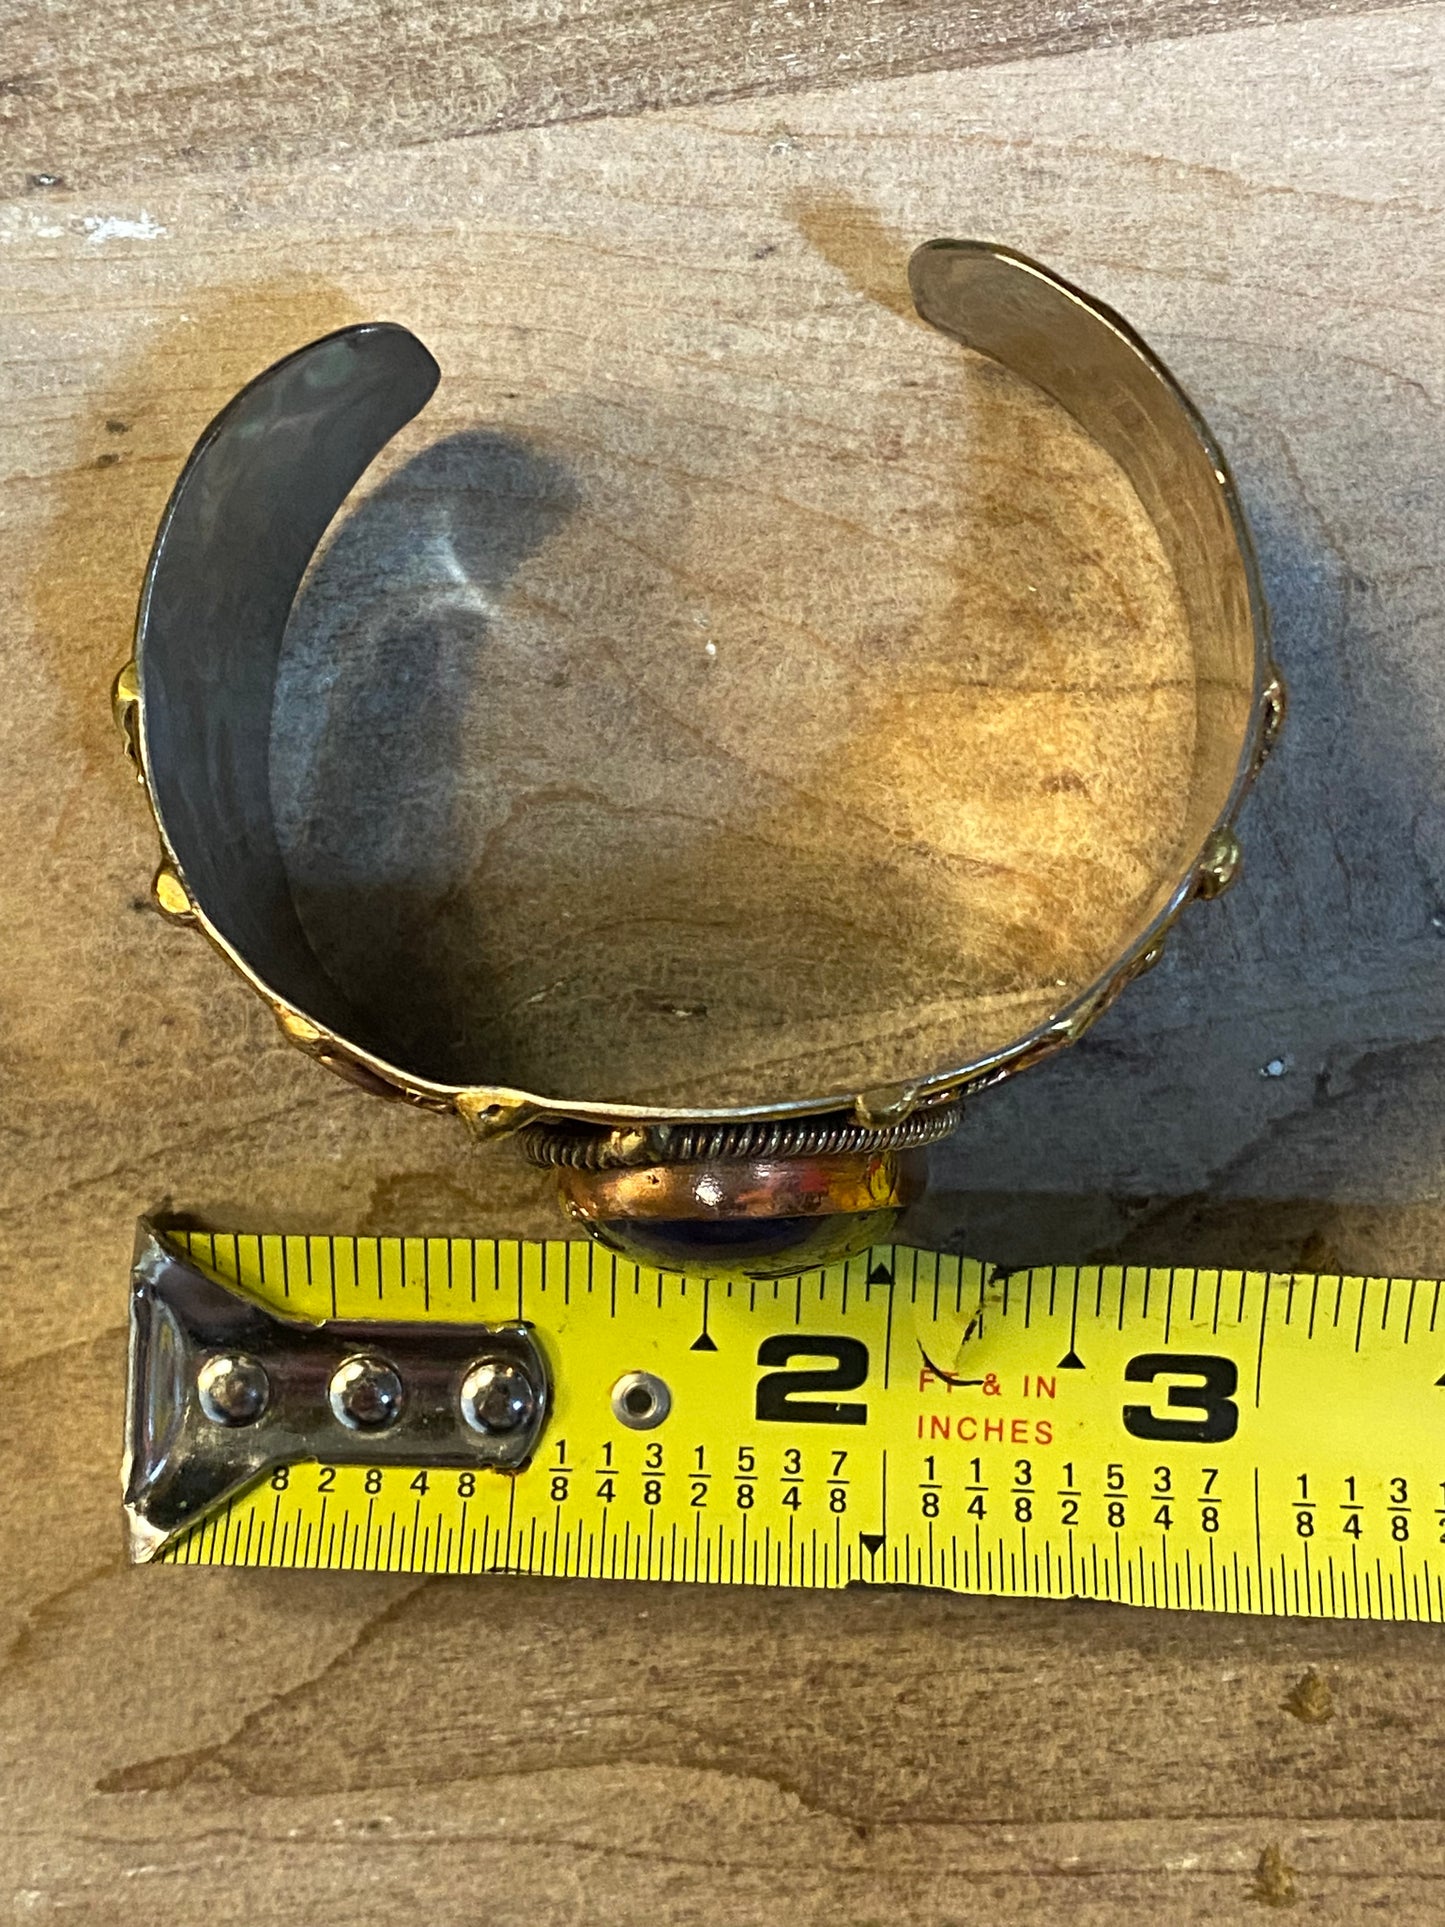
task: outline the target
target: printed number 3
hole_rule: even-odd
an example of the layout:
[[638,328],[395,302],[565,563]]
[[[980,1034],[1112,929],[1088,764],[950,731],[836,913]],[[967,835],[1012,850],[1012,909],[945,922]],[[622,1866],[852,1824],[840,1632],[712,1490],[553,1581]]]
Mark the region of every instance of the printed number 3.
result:
[[1202,1384],[1173,1384],[1168,1387],[1166,1404],[1176,1412],[1187,1410],[1192,1416],[1159,1416],[1150,1405],[1125,1404],[1122,1415],[1125,1429],[1136,1438],[1165,1441],[1216,1443],[1231,1439],[1238,1429],[1239,1409],[1233,1398],[1239,1376],[1233,1360],[1212,1355],[1158,1353],[1135,1356],[1125,1367],[1126,1382],[1149,1383],[1162,1376],[1202,1380]]

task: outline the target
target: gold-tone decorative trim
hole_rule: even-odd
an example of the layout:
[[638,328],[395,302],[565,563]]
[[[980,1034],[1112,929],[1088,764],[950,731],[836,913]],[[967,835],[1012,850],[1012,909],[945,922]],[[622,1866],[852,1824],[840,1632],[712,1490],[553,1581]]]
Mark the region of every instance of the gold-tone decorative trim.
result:
[[[1141,455],[1141,469],[1156,487],[1187,486],[1199,499],[1178,504],[1180,527],[1205,518],[1228,531],[1229,581],[1216,598],[1248,638],[1249,660],[1239,659],[1218,687],[1252,689],[1227,795],[1171,891],[1102,977],[1033,1031],[964,1065],[933,1070],[889,1089],[781,1094],[769,1104],[686,1109],[586,1100],[489,1085],[463,1086],[432,1081],[374,1054],[283,992],[218,926],[205,888],[187,876],[167,828],[149,720],[157,691],[152,632],[166,566],[181,566],[174,547],[200,539],[185,519],[190,485],[212,455],[252,415],[265,427],[298,391],[297,368],[325,363],[332,390],[349,380],[347,355],[369,368],[363,442],[372,434],[373,453],[426,402],[438,376],[429,354],[404,330],[371,323],[312,344],[257,379],[205,433],[179,481],[158,534],[139,614],[135,659],[123,667],[112,690],[116,719],[152,805],[163,853],[153,888],[157,905],[170,920],[196,927],[271,1007],[286,1038],[327,1068],[366,1089],[436,1111],[455,1111],[480,1138],[502,1137],[529,1126],[564,1120],[631,1135],[670,1125],[782,1120],[850,1112],[859,1124],[881,1127],[1013,1075],[1077,1039],[1132,979],[1157,962],[1164,940],[1185,902],[1219,896],[1239,873],[1241,855],[1233,824],[1249,784],[1278,737],[1285,711],[1285,692],[1270,652],[1267,615],[1251,540],[1228,465],[1192,404],[1148,347],[1110,310],[1024,257],[984,242],[934,242],[917,251],[909,271],[916,305],[924,319],[968,345],[992,355],[1054,394],[1129,468],[1129,423],[1139,421],[1189,454],[1189,471]],[[348,445],[321,480],[345,494],[367,460]],[[1120,395],[1096,400],[1081,372],[1107,359]],[[191,556],[189,581],[205,581],[204,557]],[[206,648],[206,632],[185,631],[192,649]],[[235,543],[235,531],[224,527],[214,540]]]

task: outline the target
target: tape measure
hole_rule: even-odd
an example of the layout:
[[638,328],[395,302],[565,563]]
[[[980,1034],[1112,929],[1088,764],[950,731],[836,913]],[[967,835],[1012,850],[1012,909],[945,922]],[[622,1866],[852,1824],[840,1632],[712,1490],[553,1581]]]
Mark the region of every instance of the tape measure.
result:
[[167,1563],[835,1587],[863,1581],[1020,1596],[1083,1597],[1159,1607],[1445,1621],[1445,1321],[1441,1282],[1210,1270],[1085,1267],[1003,1272],[969,1260],[892,1245],[786,1280],[689,1279],[640,1267],[590,1244],[395,1238],[259,1237],[176,1233],[169,1242],[200,1271],[291,1319],[529,1326],[551,1374],[550,1408],[530,1461],[521,1471],[468,1470],[442,1464],[282,1462],[158,1549]]

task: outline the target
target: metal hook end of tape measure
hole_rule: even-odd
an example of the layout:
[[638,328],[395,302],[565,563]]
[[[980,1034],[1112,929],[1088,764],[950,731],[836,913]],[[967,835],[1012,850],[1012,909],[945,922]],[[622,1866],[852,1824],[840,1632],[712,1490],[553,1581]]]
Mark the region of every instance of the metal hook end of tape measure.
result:
[[527,1323],[416,1326],[348,1320],[316,1324],[280,1318],[248,1298],[216,1283],[178,1252],[153,1224],[141,1220],[132,1274],[124,1501],[132,1560],[143,1563],[258,1476],[301,1459],[319,1457],[334,1465],[428,1464],[514,1473],[528,1464],[546,1422],[553,1388],[545,1355]]

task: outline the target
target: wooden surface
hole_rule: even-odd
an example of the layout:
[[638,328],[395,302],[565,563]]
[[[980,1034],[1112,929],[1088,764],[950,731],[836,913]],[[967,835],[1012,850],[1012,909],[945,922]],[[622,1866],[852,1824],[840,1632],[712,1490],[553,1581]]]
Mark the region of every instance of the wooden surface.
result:
[[1445,1262],[1445,828],[1440,648],[1445,245],[1438,169],[1445,8],[1260,20],[1254,9],[999,9],[992,29],[953,9],[594,9],[556,21],[514,9],[254,13],[105,3],[5,13],[5,163],[18,198],[0,211],[5,711],[0,723],[1,1288],[0,1419],[0,1902],[16,1920],[342,1923],[363,1914],[464,1923],[1238,1920],[1292,1901],[1301,1920],[1437,1919],[1445,1870],[1438,1632],[870,1594],[842,1597],[125,1570],[116,1502],[129,1222],[164,1199],[223,1225],[538,1232],[550,1224],[540,1184],[442,1122],[361,1099],[282,1047],[267,1016],[198,944],[162,927],[145,900],[153,843],[105,715],[155,517],[195,432],[238,384],[280,351],[361,315],[409,321],[465,379],[410,447],[566,388],[551,447],[653,421],[648,395],[767,371],[770,333],[841,349],[887,299],[909,244],[936,232],[980,232],[1038,254],[1121,308],[1172,361],[1229,447],[1259,533],[1295,713],[1246,823],[1247,877],[1077,1051],[980,1104],[945,1155],[916,1235],[1010,1258],[1106,1253],[1437,1272]]
[[23,176],[59,176],[78,191],[198,166],[238,167],[426,145],[484,132],[803,89],[1078,49],[1369,9],[1374,0],[1341,8],[1330,0],[1099,0],[1085,8],[1048,0],[978,0],[966,8],[888,0],[801,0],[749,5],[746,0],[587,0],[563,7],[522,0],[487,6],[420,0],[415,6],[378,8],[363,0],[331,0],[312,10],[274,0],[248,6],[242,22],[223,0],[14,0],[8,5],[0,109],[15,130],[8,157],[15,187]]
[[[501,1084],[556,1097],[706,1110],[878,1090],[978,1059],[1021,1038],[1108,972],[1196,857],[1184,830],[1196,777],[1195,682],[1184,612],[1160,541],[1122,469],[1059,407],[1026,382],[930,330],[910,311],[904,244],[880,233],[869,262],[845,218],[802,195],[796,244],[654,260],[640,300],[635,251],[610,249],[603,232],[561,243],[523,214],[506,261],[487,234],[455,249],[470,291],[466,324],[414,290],[409,312],[446,366],[442,394],[388,450],[304,588],[281,663],[270,764],[292,897],[314,951],[386,1058],[444,1082]],[[505,337],[517,314],[536,314],[548,351],[520,391]]]

